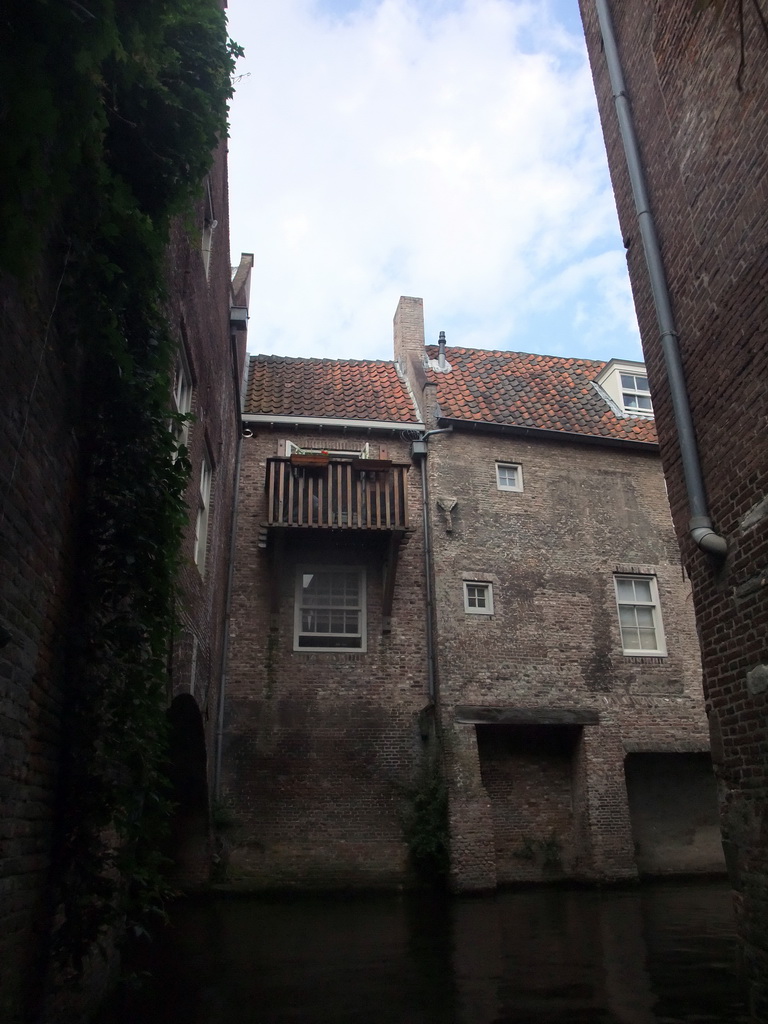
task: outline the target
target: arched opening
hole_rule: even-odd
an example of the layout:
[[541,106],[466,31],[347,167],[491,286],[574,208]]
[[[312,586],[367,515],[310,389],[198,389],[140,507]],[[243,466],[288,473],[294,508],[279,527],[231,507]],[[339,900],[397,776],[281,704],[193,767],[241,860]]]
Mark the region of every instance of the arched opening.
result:
[[169,855],[173,863],[170,872],[173,883],[183,888],[201,885],[209,880],[211,861],[211,846],[205,738],[201,713],[194,698],[188,694],[175,697],[168,711],[170,734],[169,738],[171,798],[175,806],[171,821]]

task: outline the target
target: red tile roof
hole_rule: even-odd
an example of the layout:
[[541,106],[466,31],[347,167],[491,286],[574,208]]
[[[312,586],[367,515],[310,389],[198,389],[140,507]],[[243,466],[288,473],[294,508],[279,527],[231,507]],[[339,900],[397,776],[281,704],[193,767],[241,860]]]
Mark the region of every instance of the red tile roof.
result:
[[[599,361],[455,347],[446,349],[450,372],[426,371],[428,380],[436,385],[440,417],[452,420],[550,430],[600,438],[656,443],[657,438],[653,419],[618,416],[592,384],[607,364]],[[260,355],[251,357],[244,412],[250,414],[415,423],[420,419],[408,390],[391,361],[313,359]],[[428,358],[437,360],[437,346],[427,346]]]
[[365,420],[405,423],[418,423],[419,418],[409,391],[399,376],[394,363],[389,361],[341,360],[284,357],[271,355],[257,355],[250,358],[249,375],[244,407],[246,414]]
[[[592,385],[607,364],[600,361],[546,356],[506,351],[493,351],[452,347],[446,349],[446,358],[452,368],[450,372],[427,371],[428,380],[437,385],[437,396],[441,416],[448,419],[482,422],[569,432],[589,436],[657,443],[654,419],[617,416]],[[429,359],[437,360],[437,346],[427,346]]]

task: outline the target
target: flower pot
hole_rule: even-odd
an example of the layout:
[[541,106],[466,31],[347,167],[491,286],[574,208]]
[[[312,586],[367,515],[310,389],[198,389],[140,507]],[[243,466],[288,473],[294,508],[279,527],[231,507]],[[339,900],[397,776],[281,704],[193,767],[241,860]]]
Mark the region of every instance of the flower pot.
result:
[[290,461],[292,466],[317,467],[328,466],[330,459],[329,455],[321,453],[302,454],[296,453],[290,454]]

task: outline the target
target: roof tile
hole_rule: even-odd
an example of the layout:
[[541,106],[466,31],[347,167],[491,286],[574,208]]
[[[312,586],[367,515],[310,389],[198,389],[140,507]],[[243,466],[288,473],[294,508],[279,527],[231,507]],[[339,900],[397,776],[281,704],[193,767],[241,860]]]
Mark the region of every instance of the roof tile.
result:
[[[447,372],[427,371],[428,379],[437,386],[437,398],[442,418],[562,431],[583,435],[657,443],[654,419],[617,416],[592,384],[607,364],[601,361],[557,357],[506,351],[495,351],[454,347],[446,349],[446,358],[452,369]],[[433,362],[438,356],[437,346],[427,346],[427,354]]]
[[[560,431],[588,436],[656,443],[654,419],[618,416],[592,385],[607,363],[600,361],[455,347],[445,350],[450,372],[427,371],[427,378],[435,385],[442,418]],[[412,423],[420,421],[409,391],[391,361],[339,360],[258,355],[251,357],[244,412],[252,414]],[[430,360],[437,359],[437,346],[426,347]]]
[[243,412],[250,414],[320,418],[373,420],[402,423],[419,423],[414,403],[406,386],[399,376],[394,363],[389,361],[339,360],[258,355],[250,358],[248,382]]

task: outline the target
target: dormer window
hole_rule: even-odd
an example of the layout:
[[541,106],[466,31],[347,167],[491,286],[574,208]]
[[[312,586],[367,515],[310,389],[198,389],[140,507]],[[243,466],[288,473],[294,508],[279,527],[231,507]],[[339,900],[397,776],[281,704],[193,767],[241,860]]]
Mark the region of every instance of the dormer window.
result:
[[624,411],[632,415],[652,416],[653,412],[648,381],[646,375],[620,373],[622,404]]
[[614,359],[607,363],[594,382],[595,388],[618,416],[652,418],[654,414],[645,365],[641,362]]

